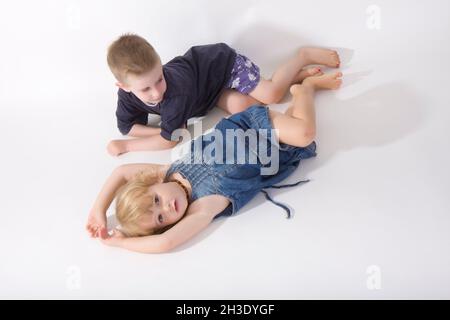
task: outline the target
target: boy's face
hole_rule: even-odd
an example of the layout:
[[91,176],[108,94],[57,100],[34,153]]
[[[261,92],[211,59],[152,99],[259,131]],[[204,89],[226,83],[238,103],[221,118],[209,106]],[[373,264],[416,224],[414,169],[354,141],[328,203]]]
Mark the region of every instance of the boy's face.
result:
[[166,82],[164,77],[162,65],[159,61],[156,66],[148,72],[139,76],[133,75],[129,75],[127,78],[127,85],[119,82],[115,84],[127,92],[131,92],[135,95],[143,102],[150,105],[160,103],[163,99],[164,94],[167,88]]
[[153,205],[151,209],[151,214],[142,219],[142,226],[147,229],[160,229],[166,226],[174,224],[183,217],[188,207],[185,191],[175,182],[168,182],[166,183],[160,183],[150,186],[148,190],[151,197],[153,197]]

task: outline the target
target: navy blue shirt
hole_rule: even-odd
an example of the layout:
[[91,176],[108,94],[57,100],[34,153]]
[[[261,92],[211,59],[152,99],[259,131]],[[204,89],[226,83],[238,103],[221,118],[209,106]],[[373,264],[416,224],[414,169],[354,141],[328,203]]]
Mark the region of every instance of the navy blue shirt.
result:
[[167,89],[161,102],[153,107],[147,105],[132,93],[119,89],[118,94],[118,103],[116,113],[118,127],[121,133],[126,136],[134,124],[140,124],[147,125],[148,113],[161,115],[161,136],[169,141],[173,131],[186,125],[189,118],[203,116],[215,106],[222,90],[226,85],[230,77],[236,54],[235,50],[223,43],[192,47],[182,56],[176,57],[163,66],[163,72],[167,85]]

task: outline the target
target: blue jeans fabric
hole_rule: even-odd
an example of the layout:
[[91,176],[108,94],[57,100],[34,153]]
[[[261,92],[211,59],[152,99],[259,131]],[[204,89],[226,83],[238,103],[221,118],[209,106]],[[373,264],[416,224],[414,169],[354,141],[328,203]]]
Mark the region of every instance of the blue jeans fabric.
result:
[[[192,202],[199,198],[209,195],[218,194],[227,197],[231,203],[227,209],[215,217],[234,215],[247,203],[260,192],[263,192],[268,200],[284,209],[290,218],[290,209],[285,205],[277,202],[272,199],[266,189],[291,187],[310,180],[301,181],[287,185],[276,185],[286,178],[298,167],[301,160],[316,156],[316,142],[312,143],[306,147],[297,147],[281,143],[273,143],[271,137],[273,128],[269,116],[268,107],[255,105],[242,112],[233,115],[220,121],[213,131],[192,141],[190,147],[191,152],[172,163],[166,174],[166,178],[174,172],[178,172],[189,181],[192,187]],[[218,131],[222,137],[226,137],[226,130],[236,131],[240,129],[246,132],[260,130],[266,134],[255,136],[258,142],[266,143],[268,155],[278,152],[278,171],[273,174],[262,174],[260,169],[269,167],[271,163],[264,163],[255,149],[245,137],[239,137],[230,142],[225,139],[219,141],[215,132]],[[245,146],[245,164],[237,163],[238,153],[237,143]],[[232,152],[234,159],[233,163],[225,163],[231,159],[225,159],[228,150]],[[249,159],[252,152],[257,154],[257,163],[250,163]],[[212,143],[220,147],[212,148]],[[221,156],[217,150],[222,150]]]

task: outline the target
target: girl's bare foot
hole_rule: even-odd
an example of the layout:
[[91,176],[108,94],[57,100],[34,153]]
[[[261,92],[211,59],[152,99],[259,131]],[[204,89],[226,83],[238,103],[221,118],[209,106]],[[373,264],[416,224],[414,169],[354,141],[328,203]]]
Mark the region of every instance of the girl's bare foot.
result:
[[319,76],[323,74],[322,69],[321,71],[320,67],[311,67],[309,68],[305,68],[303,69],[299,72],[294,80],[294,83],[300,83],[305,79],[308,77],[313,76]]
[[305,64],[318,64],[325,65],[330,67],[337,68],[340,66],[340,60],[339,56],[337,52],[333,50],[318,48],[310,47],[300,48],[299,54],[305,59]]
[[[311,86],[315,89],[337,89],[341,86],[342,82],[342,79],[338,79],[343,76],[342,72],[334,72],[332,73],[324,74],[320,76],[317,76],[309,77],[304,80],[302,85],[307,86]],[[294,90],[295,92],[295,87]]]

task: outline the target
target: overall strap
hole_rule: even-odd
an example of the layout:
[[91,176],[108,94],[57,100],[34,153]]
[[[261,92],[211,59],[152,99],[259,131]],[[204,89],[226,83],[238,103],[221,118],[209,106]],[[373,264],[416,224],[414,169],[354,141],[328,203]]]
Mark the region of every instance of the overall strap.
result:
[[268,193],[265,189],[272,188],[280,189],[282,188],[293,187],[298,185],[301,183],[305,183],[310,181],[309,179],[307,180],[302,180],[292,184],[281,185],[275,186],[270,186],[265,188],[260,191],[263,192],[267,200],[268,200],[274,204],[282,208],[286,211],[288,220],[290,217],[291,219],[291,210],[284,204],[276,201],[272,199]]

